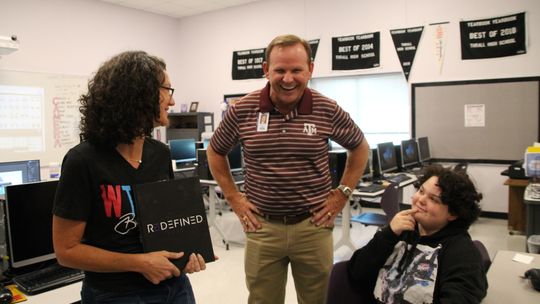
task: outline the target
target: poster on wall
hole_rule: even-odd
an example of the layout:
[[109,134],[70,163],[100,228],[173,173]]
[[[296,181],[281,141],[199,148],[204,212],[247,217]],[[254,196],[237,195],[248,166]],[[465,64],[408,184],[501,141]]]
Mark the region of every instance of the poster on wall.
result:
[[230,94],[224,95],[224,99],[220,106],[222,113],[222,119],[225,114],[225,113],[228,109],[228,108],[232,106],[237,102],[244,96],[248,94],[246,93],[242,93],[238,94]]
[[256,49],[237,51],[233,51],[232,68],[232,80],[255,79],[261,79],[264,75],[262,65],[264,61],[265,55],[265,48]]
[[493,58],[517,55],[526,53],[525,38],[525,12],[517,14],[487,19],[464,21],[460,21],[462,60],[477,59]]
[[380,65],[380,32],[374,32],[372,33],[368,33],[348,36],[334,37],[332,39],[332,70],[342,70],[365,69],[379,67]]
[[399,29],[390,30],[393,42],[405,76],[408,81],[410,72],[420,39],[422,35],[424,26],[420,26],[418,27]]

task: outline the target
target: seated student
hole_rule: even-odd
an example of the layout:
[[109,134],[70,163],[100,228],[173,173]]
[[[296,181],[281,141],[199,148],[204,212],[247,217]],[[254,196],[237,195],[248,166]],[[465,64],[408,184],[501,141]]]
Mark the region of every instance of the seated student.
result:
[[348,263],[348,272],[352,285],[360,291],[364,303],[479,303],[486,295],[487,281],[480,254],[473,243],[467,230],[480,214],[479,202],[482,197],[467,175],[455,172],[437,165],[425,167],[424,175],[419,180],[419,188],[412,198],[412,209],[402,211],[396,214],[388,226],[377,232],[369,243],[356,251]]

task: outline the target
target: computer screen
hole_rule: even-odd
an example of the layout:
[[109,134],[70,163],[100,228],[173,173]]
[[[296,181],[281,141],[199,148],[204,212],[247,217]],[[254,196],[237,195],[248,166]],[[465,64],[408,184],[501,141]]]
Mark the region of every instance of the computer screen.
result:
[[401,141],[401,150],[400,148],[401,155],[402,167],[405,168],[410,168],[419,164],[419,160],[418,147],[417,143],[415,139],[407,139],[409,140],[405,140]]
[[194,138],[188,138],[184,139],[177,139],[169,140],[169,145],[171,153],[171,158],[178,163],[187,162],[192,162],[196,161],[196,147]]
[[377,144],[377,152],[378,156],[380,173],[385,173],[395,171],[398,169],[397,159],[396,157],[395,150],[393,142],[386,142]]
[[229,153],[228,155],[228,159],[231,171],[238,171],[242,170],[243,166],[242,161],[242,153],[241,144],[237,144]]
[[210,139],[209,138],[205,138],[202,140],[203,144],[203,149],[207,149],[210,143]]
[[15,185],[29,182],[33,182],[40,181],[40,160],[27,160],[25,161],[20,161],[4,162],[0,163],[0,199],[5,199],[5,186],[10,185]]
[[431,159],[429,143],[428,137],[421,137],[417,139],[418,145],[419,154],[419,158],[421,162],[429,161]]
[[17,268],[31,265],[51,260],[55,258],[52,240],[52,212],[54,199],[57,186],[58,180],[36,182],[16,185],[6,186],[6,202],[5,206],[6,226],[8,246],[9,262],[11,268]]

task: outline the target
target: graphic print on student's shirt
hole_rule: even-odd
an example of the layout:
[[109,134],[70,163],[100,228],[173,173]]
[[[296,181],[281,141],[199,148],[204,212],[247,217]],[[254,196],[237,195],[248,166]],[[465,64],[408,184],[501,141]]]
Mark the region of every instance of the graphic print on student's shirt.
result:
[[[103,200],[104,208],[106,217],[111,218],[113,217],[119,219],[114,229],[118,233],[124,235],[128,233],[131,230],[137,228],[137,223],[135,220],[135,212],[134,203],[132,195],[131,186],[127,185],[100,185],[101,196]],[[131,211],[124,214],[122,214],[123,192],[128,199],[130,210]]]
[[[410,251],[412,246],[403,241],[399,241],[395,246],[393,252],[389,257],[379,272],[374,291],[374,295],[379,303],[433,303],[433,295],[438,268],[438,255],[442,246],[440,245],[434,248],[424,245],[417,245],[413,252],[407,253],[406,247]],[[406,260],[401,263],[405,255]]]

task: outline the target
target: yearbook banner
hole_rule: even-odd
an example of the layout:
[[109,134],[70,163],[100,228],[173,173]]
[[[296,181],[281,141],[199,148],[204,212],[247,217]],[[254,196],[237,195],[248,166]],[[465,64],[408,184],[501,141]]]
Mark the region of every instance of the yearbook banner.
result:
[[232,80],[252,79],[256,78],[257,79],[262,78],[264,74],[262,66],[265,56],[265,48],[256,49],[239,51],[233,51],[232,68]]
[[[236,51],[233,53],[232,70],[232,76],[233,80],[254,79],[258,79],[264,77],[264,73],[262,65],[265,59],[265,54],[266,48],[262,48],[258,49],[246,50],[240,51]],[[315,60],[316,53],[319,45],[320,39],[314,39],[308,41],[312,54],[312,60]]]
[[418,27],[402,29],[389,30],[396,49],[397,54],[399,59],[405,76],[408,81],[410,72],[419,42],[422,35],[423,30],[423,26]]
[[369,33],[356,35],[337,37],[332,37],[332,70],[342,70],[365,69],[372,68],[380,66],[380,32]]
[[462,60],[475,59],[494,58],[522,54],[526,54],[525,37],[525,13],[519,13],[517,14],[487,19],[466,21],[460,21]]

